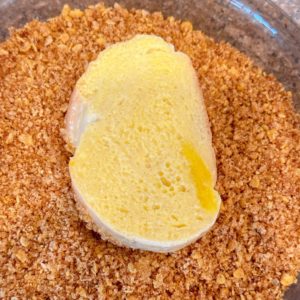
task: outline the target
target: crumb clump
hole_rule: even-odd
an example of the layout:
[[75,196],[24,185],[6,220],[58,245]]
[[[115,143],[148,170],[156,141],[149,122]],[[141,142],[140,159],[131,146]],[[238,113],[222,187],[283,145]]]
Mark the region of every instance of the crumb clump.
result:
[[[300,189],[300,140],[299,119],[292,106],[291,96],[273,76],[266,74],[252,64],[251,60],[226,43],[217,43],[192,27],[189,23],[163,17],[160,13],[148,13],[142,10],[127,10],[116,5],[112,8],[96,5],[83,11],[72,10],[66,5],[61,15],[44,23],[33,21],[21,29],[12,31],[9,39],[0,45],[0,283],[0,297],[4,299],[43,299],[50,298],[66,299],[143,299],[281,299],[285,289],[294,282],[300,267]],[[191,57],[199,78],[211,123],[218,167],[218,189],[224,201],[220,216],[214,228],[196,243],[174,254],[166,255],[120,248],[102,240],[98,235],[87,229],[75,206],[68,173],[68,162],[70,155],[65,146],[61,133],[64,126],[63,120],[74,85],[89,63],[109,44],[128,39],[138,33],[152,33],[160,36]]]

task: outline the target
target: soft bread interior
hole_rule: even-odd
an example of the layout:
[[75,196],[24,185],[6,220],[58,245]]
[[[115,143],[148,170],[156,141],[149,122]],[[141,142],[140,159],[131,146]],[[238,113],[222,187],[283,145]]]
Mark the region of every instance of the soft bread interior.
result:
[[104,226],[119,243],[148,250],[152,250],[151,242],[159,251],[177,249],[194,240],[211,227],[215,221],[220,207],[220,197],[214,189],[216,178],[216,168],[209,124],[204,103],[195,72],[190,60],[185,54],[174,51],[174,47],[155,36],[140,35],[126,42],[115,44],[101,53],[96,61],[92,62],[86,72],[79,80],[76,86],[75,97],[68,112],[67,123],[68,133],[76,148],[75,154],[69,164],[73,187],[79,198],[92,213],[92,218],[99,226],[99,232]]

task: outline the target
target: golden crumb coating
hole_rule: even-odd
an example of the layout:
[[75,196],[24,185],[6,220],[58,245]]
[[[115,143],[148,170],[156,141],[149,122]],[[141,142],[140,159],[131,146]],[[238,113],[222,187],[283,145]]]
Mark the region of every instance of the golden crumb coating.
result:
[[[192,27],[189,23],[178,21],[173,18],[165,18],[159,13],[150,14],[140,10],[126,10],[117,5],[113,9],[98,5],[81,12],[65,6],[61,15],[45,23],[34,21],[19,30],[12,31],[10,39],[0,45],[0,298],[17,299],[234,299],[281,299],[285,288],[293,283],[300,268],[300,190],[300,142],[299,119],[292,106],[291,96],[276,79],[253,65],[251,60],[226,43],[217,43]],[[224,200],[219,218],[213,229],[197,242],[179,252],[169,255],[120,248],[102,240],[99,235],[88,229],[80,218],[71,190],[68,163],[70,155],[66,148],[61,132],[64,127],[64,117],[73,88],[88,64],[107,45],[130,38],[138,33],[155,34],[162,37],[191,58],[202,89],[212,127],[213,141],[217,157],[218,177],[217,188]]]

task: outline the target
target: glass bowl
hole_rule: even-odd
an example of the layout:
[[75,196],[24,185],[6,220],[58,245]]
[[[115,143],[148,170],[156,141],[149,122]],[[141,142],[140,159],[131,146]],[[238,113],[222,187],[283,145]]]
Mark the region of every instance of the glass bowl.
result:
[[[141,8],[151,11],[160,11],[167,15],[171,15],[178,18],[191,20],[195,28],[201,30],[218,41],[223,40],[227,41],[250,57],[261,67],[266,71],[274,74],[284,85],[287,89],[293,92],[293,98],[296,110],[300,112],[300,29],[286,14],[270,1],[252,0],[160,0],[153,1],[149,0],[126,0],[118,2],[128,8]],[[8,27],[14,27],[18,28],[34,18],[44,20],[59,14],[64,4],[68,4],[74,7],[82,8],[100,1],[94,0],[55,0],[51,1],[43,0],[0,0],[0,40],[4,40],[8,35]],[[294,285],[286,292],[285,300],[295,300],[300,299],[300,281],[298,285]],[[113,5],[114,0],[102,1],[108,5]]]

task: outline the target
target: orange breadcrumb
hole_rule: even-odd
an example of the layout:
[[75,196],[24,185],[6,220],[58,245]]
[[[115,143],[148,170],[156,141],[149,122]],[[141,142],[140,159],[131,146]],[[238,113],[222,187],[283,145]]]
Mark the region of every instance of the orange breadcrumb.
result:
[[[0,299],[110,299],[280,299],[287,286],[293,283],[300,268],[300,175],[300,140],[299,119],[292,107],[291,96],[274,77],[253,66],[251,60],[226,43],[217,43],[192,27],[191,23],[178,21],[171,17],[164,19],[160,12],[151,14],[140,10],[127,11],[116,4],[113,9],[97,5],[82,12],[65,6],[61,15],[45,23],[34,21],[19,30],[12,31],[10,39],[0,45]],[[213,229],[197,242],[181,251],[168,255],[137,251],[118,247],[102,240],[99,235],[87,229],[75,206],[68,171],[69,153],[66,149],[61,133],[64,126],[64,116],[74,85],[87,66],[105,46],[131,37],[138,33],[151,33],[159,35],[190,56],[199,77],[211,123],[218,167],[218,189],[224,201],[218,222]]]

